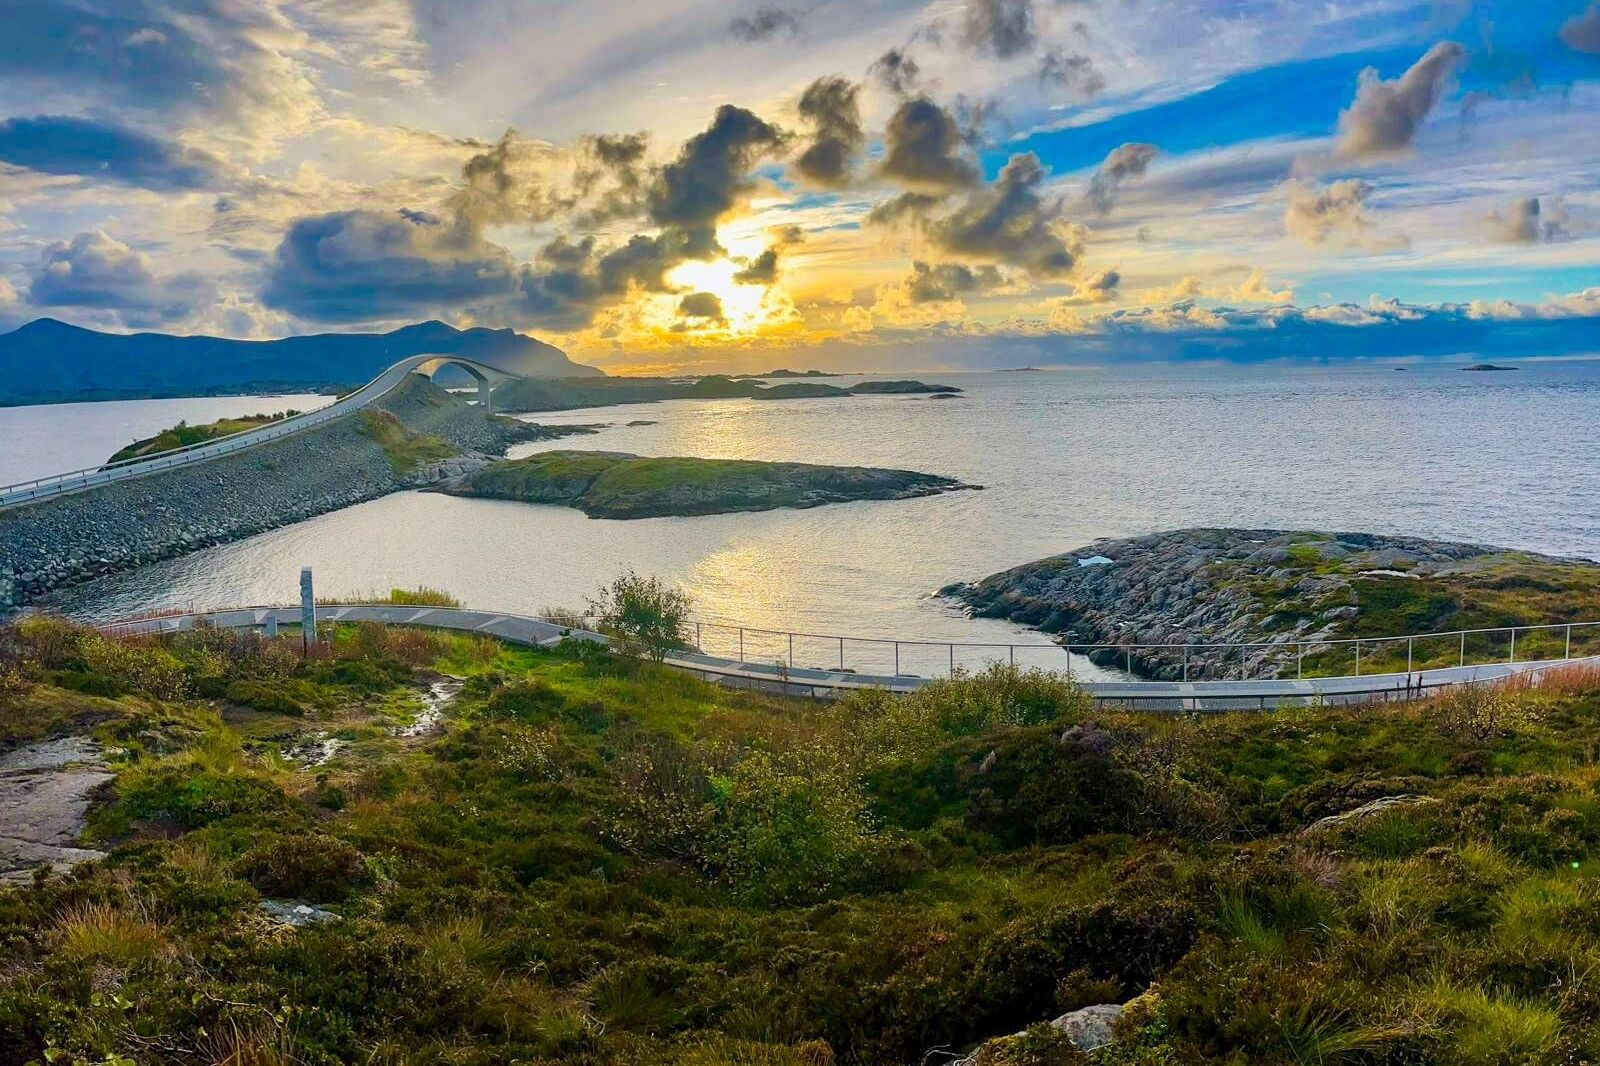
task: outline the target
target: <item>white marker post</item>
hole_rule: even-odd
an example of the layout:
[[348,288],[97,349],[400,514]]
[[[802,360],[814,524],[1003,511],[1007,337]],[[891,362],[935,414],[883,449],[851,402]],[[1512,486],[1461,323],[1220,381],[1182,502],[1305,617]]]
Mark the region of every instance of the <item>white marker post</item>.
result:
[[313,588],[313,572],[311,568],[302,568],[300,581],[303,640],[303,650],[308,656],[317,643],[316,622],[316,609]]

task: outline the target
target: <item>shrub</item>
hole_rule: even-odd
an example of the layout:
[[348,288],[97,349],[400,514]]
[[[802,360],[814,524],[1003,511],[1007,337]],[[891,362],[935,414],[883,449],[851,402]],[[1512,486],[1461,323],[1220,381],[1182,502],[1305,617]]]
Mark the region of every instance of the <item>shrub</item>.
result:
[[859,690],[839,699],[839,713],[859,724],[866,749],[880,762],[926,755],[950,739],[977,735],[999,726],[1075,722],[1092,709],[1092,699],[1076,684],[1058,675],[1038,670],[1022,670],[1007,664],[995,664],[976,674],[960,674],[933,682],[901,697],[877,690]]
[[1526,693],[1498,685],[1463,684],[1451,687],[1435,699],[1432,709],[1433,716],[1442,732],[1457,739],[1479,743],[1518,732],[1537,720],[1538,710],[1534,702]]
[[372,876],[365,859],[356,848],[336,838],[315,834],[303,836],[279,836],[250,850],[238,861],[237,872],[266,896],[298,898],[318,902],[338,902],[348,897],[352,891],[371,882]]
[[60,918],[57,925],[61,953],[76,961],[108,964],[124,969],[132,968],[157,956],[166,949],[166,939],[160,928],[131,905],[120,907],[104,902],[86,902],[70,907]]
[[627,654],[645,656],[659,663],[671,651],[685,646],[684,634],[691,602],[683,591],[667,587],[657,577],[643,578],[630,571],[602,589],[597,599],[591,601],[601,631],[613,637],[619,649]]
[[756,751],[739,762],[727,777],[711,779],[722,818],[718,840],[711,846],[712,859],[735,889],[748,897],[771,903],[801,903],[821,899],[870,878],[883,850],[873,828],[861,786],[849,769],[827,752],[815,750],[782,756]]
[[95,634],[81,639],[79,653],[87,673],[107,677],[133,691],[161,700],[175,700],[183,697],[187,689],[187,679],[183,665],[173,654],[157,644],[116,640]]
[[118,791],[123,811],[131,818],[154,821],[171,821],[186,829],[194,829],[238,815],[287,812],[296,808],[277,786],[262,778],[243,773],[234,773],[198,766],[176,758],[150,767],[127,772],[118,780]]
[[1088,1055],[1078,1050],[1070,1036],[1046,1023],[1038,1023],[1020,1033],[988,1041],[964,1061],[969,1066],[1086,1066],[1091,1061]]
[[306,714],[308,707],[289,693],[285,679],[270,681],[248,679],[233,682],[224,688],[223,694],[228,702],[265,712],[300,717]]

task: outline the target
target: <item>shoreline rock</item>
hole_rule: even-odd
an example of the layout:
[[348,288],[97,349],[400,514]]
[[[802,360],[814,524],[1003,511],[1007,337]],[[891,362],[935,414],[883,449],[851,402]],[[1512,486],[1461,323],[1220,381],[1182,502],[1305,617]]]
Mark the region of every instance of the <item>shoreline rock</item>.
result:
[[[1187,656],[1189,680],[1294,675],[1299,645],[1314,664],[1317,656],[1351,658],[1354,649],[1329,647],[1328,640],[1507,625],[1505,591],[1517,590],[1524,614],[1515,625],[1573,622],[1572,612],[1600,591],[1600,566],[1590,560],[1557,558],[1475,544],[1357,533],[1202,528],[1096,541],[1082,548],[940,590],[979,617],[1002,618],[1062,637],[1062,643],[1117,646],[1090,652],[1091,660],[1160,680],[1181,680]],[[1422,650],[1456,663],[1454,647]],[[1281,646],[1221,649],[1195,646],[1239,643]],[[1397,653],[1404,671],[1406,649],[1402,641]]]

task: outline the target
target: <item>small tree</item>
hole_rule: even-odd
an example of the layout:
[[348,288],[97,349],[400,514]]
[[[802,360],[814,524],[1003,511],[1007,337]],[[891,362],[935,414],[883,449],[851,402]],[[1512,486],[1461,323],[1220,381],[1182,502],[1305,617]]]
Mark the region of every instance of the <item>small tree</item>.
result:
[[589,602],[598,619],[600,631],[614,638],[619,649],[628,654],[646,656],[659,664],[669,651],[685,646],[683,636],[691,604],[686,593],[665,585],[656,577],[643,578],[631,571],[601,589],[599,597]]

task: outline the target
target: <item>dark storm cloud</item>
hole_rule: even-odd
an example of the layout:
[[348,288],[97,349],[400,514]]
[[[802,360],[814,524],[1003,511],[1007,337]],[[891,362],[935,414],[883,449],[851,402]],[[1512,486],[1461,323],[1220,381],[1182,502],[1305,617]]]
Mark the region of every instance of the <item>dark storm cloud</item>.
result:
[[921,71],[918,63],[905,49],[891,48],[883,53],[868,69],[868,74],[876,78],[883,87],[896,95],[907,96],[919,91],[922,85]]
[[1032,51],[1037,42],[1032,0],[967,0],[962,29],[962,41],[976,51],[1005,60]]
[[709,320],[719,324],[727,323],[721,300],[716,294],[709,292],[695,292],[686,295],[679,301],[678,312],[682,317]]
[[587,161],[577,170],[576,181],[577,196],[587,204],[579,220],[581,225],[597,225],[612,220],[640,215],[644,207],[644,195],[648,174],[644,161],[649,142],[649,134],[642,132],[633,134],[604,134],[585,137],[582,149]]
[[1339,117],[1340,136],[1336,150],[1342,158],[1366,161],[1399,153],[1410,147],[1422,122],[1434,108],[1446,84],[1465,52],[1462,46],[1454,42],[1445,41],[1435,45],[1397,80],[1383,81],[1372,67],[1363,71],[1354,101]]
[[860,86],[843,77],[820,77],[806,88],[799,101],[798,113],[813,129],[810,142],[795,161],[794,168],[802,177],[814,184],[833,189],[849,184],[854,159],[865,143],[859,104]]
[[126,326],[148,327],[182,319],[216,299],[215,284],[196,272],[158,277],[152,270],[147,256],[100,231],[80,233],[69,241],[57,242],[45,248],[31,276],[28,300],[37,307],[71,307],[115,311]]
[[759,9],[751,15],[734,17],[729,24],[729,31],[735,38],[748,42],[758,42],[782,35],[793,37],[798,35],[801,29],[802,13],[796,9],[768,6]]
[[750,189],[749,174],[761,157],[779,152],[786,140],[781,131],[747,110],[733,105],[721,106],[707,129],[686,141],[676,158],[659,169],[646,200],[650,218],[671,235],[683,258],[711,258],[722,250],[716,239],[716,226]]
[[1038,194],[1046,173],[1034,154],[1024,153],[1013,155],[991,186],[974,191],[963,205],[948,215],[927,224],[927,235],[939,248],[956,257],[983,260],[1021,267],[1037,278],[1057,278],[1071,273],[1081,252],[1081,236],[1059,224],[1055,208],[1045,204]]
[[946,263],[932,264],[914,260],[912,273],[904,283],[907,296],[914,303],[942,302],[951,300],[962,294],[991,290],[1005,284],[1005,279],[993,265],[975,267],[960,263]]
[[414,316],[505,296],[512,291],[515,269],[509,254],[461,221],[443,225],[436,220],[358,209],[302,218],[293,223],[278,246],[270,274],[260,294],[263,304],[308,319],[324,321],[363,321]]
[[658,238],[638,235],[621,245],[599,253],[592,236],[576,242],[560,236],[541,249],[534,262],[518,268],[514,294],[506,306],[520,317],[554,329],[572,330],[588,325],[601,308],[628,294],[633,287],[656,292],[672,292],[663,275],[679,261]]
[[1060,48],[1051,48],[1041,58],[1037,73],[1040,83],[1065,88],[1085,98],[1094,97],[1107,86],[1105,78],[1088,55],[1069,53]]
[[1090,208],[1102,216],[1109,214],[1115,204],[1120,187],[1127,181],[1143,176],[1158,151],[1153,145],[1138,143],[1127,143],[1113,150],[1092,176],[1085,199]]
[[784,250],[803,241],[803,231],[797,226],[787,226],[774,232],[771,244],[757,256],[744,262],[742,269],[735,273],[733,280],[740,283],[770,285],[776,281],[780,256]]
[[1570,48],[1576,51],[1592,54],[1600,54],[1600,2],[1591,2],[1582,14],[1572,16],[1562,26],[1559,32],[1560,39]]
[[85,176],[158,191],[183,191],[214,188],[225,182],[223,164],[213,156],[112,123],[68,116],[38,116],[31,118],[14,118],[0,122],[0,162],[49,174]]
[[921,192],[946,193],[976,184],[979,175],[960,126],[950,113],[925,96],[903,101],[891,117],[885,133],[885,157],[878,171],[884,176]]

